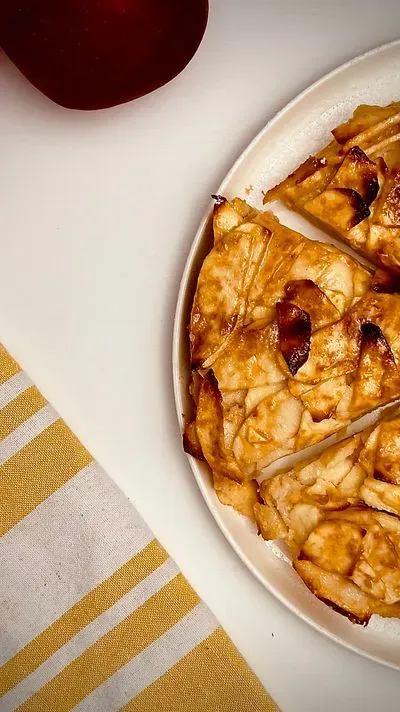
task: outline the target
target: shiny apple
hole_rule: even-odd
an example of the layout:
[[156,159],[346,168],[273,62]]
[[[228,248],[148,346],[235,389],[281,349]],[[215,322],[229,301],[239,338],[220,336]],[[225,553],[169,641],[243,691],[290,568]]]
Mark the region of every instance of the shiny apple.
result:
[[195,54],[205,31],[208,15],[208,0],[0,0],[0,46],[33,85],[58,104],[73,109],[100,109],[135,99],[158,88],[179,74]]

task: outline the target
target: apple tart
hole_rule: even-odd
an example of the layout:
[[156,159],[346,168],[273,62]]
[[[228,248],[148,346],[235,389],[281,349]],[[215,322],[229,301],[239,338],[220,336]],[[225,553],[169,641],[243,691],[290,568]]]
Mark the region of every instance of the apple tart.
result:
[[265,539],[284,539],[294,555],[298,555],[300,549],[317,524],[324,520],[329,512],[343,510],[349,507],[368,506],[400,517],[400,413],[398,412],[365,430],[329,447],[318,457],[309,459],[295,465],[292,469],[278,473],[262,482],[259,489],[261,501],[255,504],[255,516],[260,532]]
[[215,245],[203,263],[191,314],[190,334],[193,381],[191,389],[196,408],[195,420],[186,429],[184,443],[187,451],[206,460],[215,476],[227,478],[239,484],[256,478],[264,467],[283,456],[303,449],[336,432],[364,413],[400,397],[400,297],[382,272],[372,275],[355,261],[332,246],[312,241],[285,227],[268,213],[258,213],[236,199],[231,203],[220,199],[215,208],[214,221]]
[[182,436],[185,451],[208,463],[218,499],[255,521],[264,540],[282,540],[302,581],[320,599],[356,623],[367,624],[372,614],[400,617],[400,410],[300,463],[265,479],[264,468],[282,457],[296,453],[340,431],[366,413],[400,399],[400,101],[387,107],[359,106],[351,119],[334,130],[332,142],[314,157],[310,157],[288,178],[265,194],[265,202],[278,199],[322,225],[370,260],[370,268],[330,244],[313,241],[285,226],[269,211],[260,212],[242,200],[214,196],[213,247],[202,263],[192,306],[189,329],[193,415]]
[[354,249],[377,264],[399,271],[400,267],[400,101],[385,107],[361,105],[355,111],[352,118],[332,131],[333,139],[327,146],[314,156],[310,157],[282,182],[265,193],[264,203],[280,199],[290,207],[302,213],[346,242]]
[[395,516],[369,509],[355,508],[351,507],[342,511],[336,511],[328,514],[326,518],[315,527],[302,546],[299,554],[293,563],[295,569],[305,584],[319,599],[338,612],[346,616],[354,623],[366,625],[374,613],[384,617],[400,617],[400,520]]
[[368,429],[326,449],[319,457],[298,464],[291,470],[279,473],[261,483],[260,490],[261,501],[254,505],[255,518],[261,534],[266,540],[283,539],[288,546],[296,571],[311,591],[320,599],[355,622],[366,624],[373,613],[385,616],[400,616],[400,518],[400,498],[400,416],[399,413]]

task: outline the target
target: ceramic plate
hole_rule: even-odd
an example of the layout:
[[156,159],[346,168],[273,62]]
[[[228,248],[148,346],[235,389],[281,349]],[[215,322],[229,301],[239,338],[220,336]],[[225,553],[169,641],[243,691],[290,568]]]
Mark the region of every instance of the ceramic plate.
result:
[[[357,105],[364,103],[385,105],[400,98],[400,40],[356,58],[323,78],[302,93],[269,122],[238,159],[218,190],[209,190],[231,198],[237,195],[246,199],[258,208],[262,207],[262,191],[268,189],[283,178],[308,156],[322,148],[330,140],[330,130],[350,116]],[[198,484],[212,514],[229,542],[254,575],[283,603],[305,621],[335,641],[359,653],[389,666],[400,669],[400,620],[384,619],[375,616],[366,628],[353,624],[317,600],[305,587],[278,546],[263,541],[257,534],[253,525],[230,508],[220,504],[212,488],[208,467],[189,456],[190,464]],[[185,417],[190,416],[191,402],[187,392],[190,379],[187,328],[191,304],[201,263],[211,246],[210,215],[208,211],[201,224],[194,240],[183,276],[178,300],[174,333],[173,374],[178,417],[182,429]],[[276,202],[272,207],[282,222],[310,237],[332,243],[336,242],[300,217]],[[285,458],[289,466],[291,458]],[[360,429],[360,423],[353,430]]]

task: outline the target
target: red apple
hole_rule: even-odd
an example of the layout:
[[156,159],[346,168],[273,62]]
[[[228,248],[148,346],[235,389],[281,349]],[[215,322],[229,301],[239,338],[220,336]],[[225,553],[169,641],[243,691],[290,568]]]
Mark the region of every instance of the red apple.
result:
[[163,85],[181,72],[196,52],[206,28],[208,13],[208,0],[0,0],[0,45],[19,69],[34,85],[55,102],[69,108],[80,109],[99,109],[125,102],[141,96]]

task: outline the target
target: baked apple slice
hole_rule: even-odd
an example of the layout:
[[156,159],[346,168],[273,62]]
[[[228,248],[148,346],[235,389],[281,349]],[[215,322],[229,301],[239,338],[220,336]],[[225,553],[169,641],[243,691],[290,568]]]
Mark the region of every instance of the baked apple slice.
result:
[[352,622],[367,625],[372,615],[377,614],[384,617],[400,617],[400,521],[397,517],[368,509],[351,508],[340,512],[332,513],[315,527],[302,546],[299,556],[294,562],[295,569],[309,589],[320,599],[335,610],[348,617]]
[[[232,398],[233,386],[242,391],[243,405],[235,425],[239,425],[232,443],[232,449],[244,479],[257,476],[263,468],[284,455],[299,451],[344,428],[361,415],[400,397],[400,343],[398,337],[400,326],[400,299],[399,295],[377,294],[371,290],[354,305],[340,320],[330,323],[314,330],[310,316],[311,332],[301,310],[300,326],[293,337],[293,323],[287,331],[276,322],[258,331],[259,349],[252,348],[247,334],[248,326],[241,335],[240,364],[237,352],[228,353],[214,363],[214,372],[221,390],[225,417],[230,418],[229,393]],[[262,364],[273,363],[272,369],[263,370]],[[248,377],[257,372],[257,381]],[[229,379],[230,372],[235,374],[234,381]],[[248,352],[243,346],[248,343]]]

